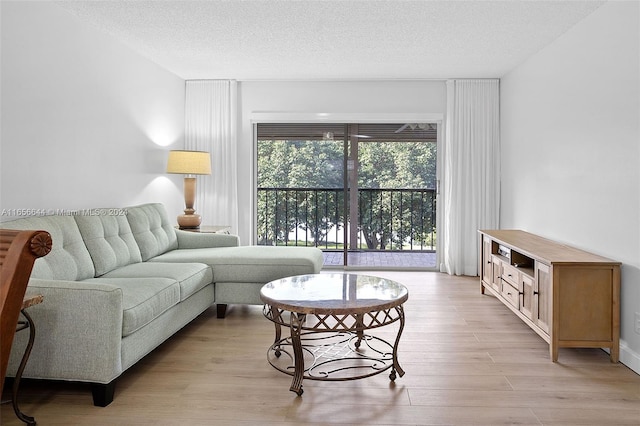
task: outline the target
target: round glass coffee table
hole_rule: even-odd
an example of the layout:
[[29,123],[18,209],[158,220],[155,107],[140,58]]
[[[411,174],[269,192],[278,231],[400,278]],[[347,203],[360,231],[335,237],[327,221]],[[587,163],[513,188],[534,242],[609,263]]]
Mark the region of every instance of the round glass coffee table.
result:
[[[264,304],[263,315],[275,324],[275,340],[267,352],[268,361],[274,368],[293,377],[290,389],[298,395],[303,394],[302,379],[334,381],[353,380],[372,376],[390,369],[389,379],[396,380],[396,374],[402,377],[405,373],[398,363],[397,351],[405,320],[403,305],[408,299],[408,292],[405,286],[392,280],[360,274],[334,273],[295,276],[269,282],[262,287],[260,295]],[[398,326],[386,334],[386,340],[369,334],[370,330],[397,322]],[[282,327],[290,328],[289,336],[282,336]]]

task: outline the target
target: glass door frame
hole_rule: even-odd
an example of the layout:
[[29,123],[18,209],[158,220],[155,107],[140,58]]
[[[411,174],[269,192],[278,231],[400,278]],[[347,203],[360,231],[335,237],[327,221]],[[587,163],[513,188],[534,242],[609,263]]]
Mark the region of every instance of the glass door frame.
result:
[[[258,112],[251,112],[250,119],[253,140],[251,164],[252,170],[251,185],[252,189],[251,208],[252,215],[251,224],[251,244],[257,244],[257,232],[256,223],[258,215],[257,190],[258,174],[258,166],[257,125],[263,123],[323,123],[340,124],[363,123],[400,124],[416,122],[437,124],[437,148],[436,177],[437,181],[436,196],[436,235],[440,229],[442,208],[443,204],[440,189],[440,185],[442,173],[442,141],[444,121],[444,114],[440,113],[332,113]],[[348,227],[344,226],[344,232],[345,241],[343,252],[344,264],[339,267],[333,267],[327,269],[359,270],[374,269],[381,270],[394,268],[354,266],[348,265]],[[403,270],[440,270],[441,238],[437,238],[436,245],[436,268],[403,268]],[[346,175],[348,166],[348,157],[343,152],[344,170]],[[347,179],[345,175],[344,183],[345,187],[345,194],[347,194]],[[348,140],[344,140],[344,147],[348,148]],[[347,196],[344,204],[348,204]]]

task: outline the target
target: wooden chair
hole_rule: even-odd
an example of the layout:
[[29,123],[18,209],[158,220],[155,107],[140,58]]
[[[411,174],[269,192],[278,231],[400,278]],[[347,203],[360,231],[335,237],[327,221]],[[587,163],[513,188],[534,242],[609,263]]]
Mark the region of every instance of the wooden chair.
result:
[[18,325],[19,315],[22,308],[28,282],[36,259],[46,255],[52,250],[52,240],[50,234],[45,231],[31,230],[27,231],[0,229],[0,351],[0,395],[3,388],[10,354],[14,336]]

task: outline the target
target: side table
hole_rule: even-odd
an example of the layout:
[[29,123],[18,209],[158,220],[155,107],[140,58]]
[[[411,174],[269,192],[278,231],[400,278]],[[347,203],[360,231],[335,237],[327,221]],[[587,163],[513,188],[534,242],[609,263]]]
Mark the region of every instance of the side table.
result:
[[31,317],[26,311],[27,308],[42,303],[44,298],[42,295],[26,295],[21,308],[21,312],[27,321],[19,320],[16,332],[29,328],[29,340],[24,353],[13,383],[12,392],[12,403],[15,414],[19,419],[28,425],[33,426],[37,424],[34,417],[28,416],[21,412],[18,405],[18,391],[21,378],[33,346],[35,335],[35,325]]
[[[215,226],[201,226],[197,228],[182,229],[182,230],[192,232],[207,233],[211,233],[230,234],[231,226],[225,226],[217,225]],[[180,229],[178,226],[176,229]]]

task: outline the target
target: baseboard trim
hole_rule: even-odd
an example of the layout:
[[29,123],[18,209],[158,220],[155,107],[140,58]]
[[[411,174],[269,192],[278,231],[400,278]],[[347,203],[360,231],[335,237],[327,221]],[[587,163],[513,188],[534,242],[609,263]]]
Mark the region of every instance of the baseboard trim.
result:
[[631,349],[626,343],[627,342],[620,340],[620,362],[622,363],[638,374],[640,375],[640,354]]

